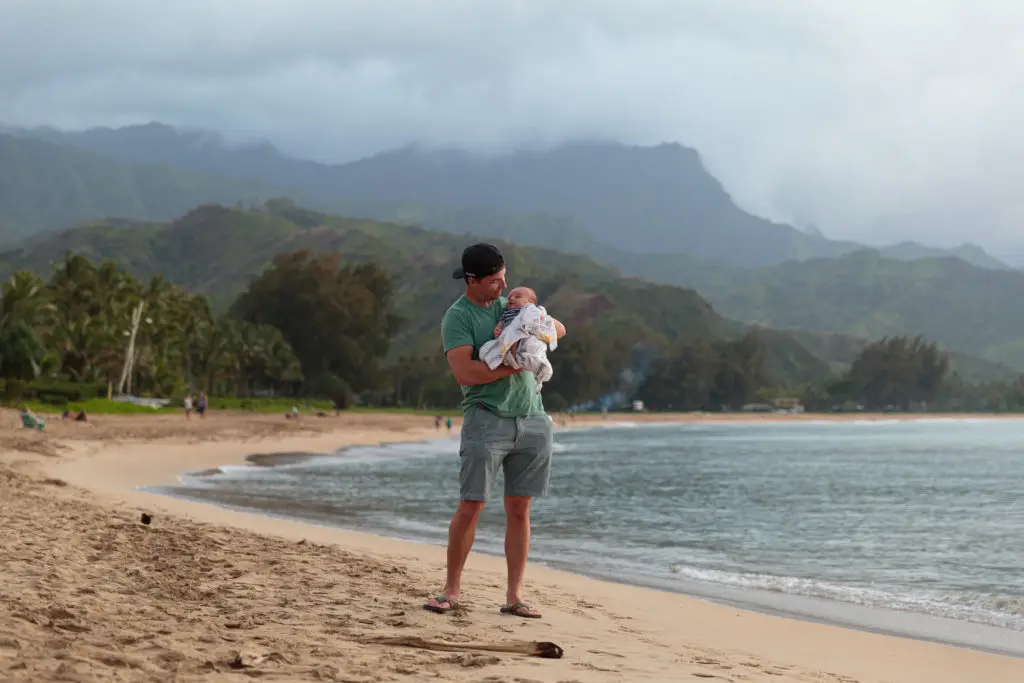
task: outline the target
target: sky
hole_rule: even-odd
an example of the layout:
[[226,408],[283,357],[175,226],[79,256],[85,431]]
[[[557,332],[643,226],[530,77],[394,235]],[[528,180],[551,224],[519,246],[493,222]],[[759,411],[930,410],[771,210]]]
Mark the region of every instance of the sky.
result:
[[1024,261],[1024,193],[1017,188],[1024,148],[1024,3],[994,0],[518,0],[0,0],[0,123],[81,128],[151,122],[218,130],[240,139],[267,139],[292,155],[341,162],[410,143],[495,151],[550,146],[572,139],[603,139],[643,145],[672,141],[694,147],[740,205],[753,213],[803,227],[814,224],[828,236],[879,244],[911,239],[945,247],[971,241],[1008,260]]

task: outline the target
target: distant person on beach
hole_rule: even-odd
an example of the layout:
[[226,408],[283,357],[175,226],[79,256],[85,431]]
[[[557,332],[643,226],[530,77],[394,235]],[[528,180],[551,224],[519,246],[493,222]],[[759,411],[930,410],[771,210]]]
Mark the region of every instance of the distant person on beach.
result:
[[449,418],[447,418],[446,423],[447,431],[450,433],[452,429],[452,420],[449,416]]
[[189,419],[193,409],[193,400],[191,395],[186,395],[183,401],[185,415],[186,419]]
[[[527,563],[530,538],[529,510],[532,497],[546,494],[550,475],[553,429],[551,418],[546,415],[532,373],[500,365],[493,370],[478,358],[480,347],[493,338],[494,330],[508,302],[500,295],[506,286],[505,260],[496,246],[478,243],[463,250],[461,267],[452,274],[465,282],[465,292],[445,313],[441,323],[444,352],[462,391],[464,416],[460,454],[460,501],[450,525],[447,552],[447,576],[443,590],[424,605],[427,610],[444,614],[459,608],[463,570],[474,540],[475,530],[499,468],[504,471],[504,503],[506,514],[505,552],[508,566],[507,592],[500,613],[529,618],[540,618],[542,613],[523,600],[521,589]],[[556,321],[557,336],[565,335],[565,328]]]
[[207,397],[205,392],[200,392],[197,404],[196,411],[200,418],[204,418],[207,407]]
[[440,430],[442,424],[443,418],[439,415],[435,417],[435,430]]

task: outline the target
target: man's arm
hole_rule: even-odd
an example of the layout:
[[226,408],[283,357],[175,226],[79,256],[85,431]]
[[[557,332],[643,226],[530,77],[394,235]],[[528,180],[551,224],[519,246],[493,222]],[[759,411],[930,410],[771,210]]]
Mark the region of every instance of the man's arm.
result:
[[449,364],[456,379],[460,385],[469,386],[488,384],[522,371],[502,365],[492,370],[482,361],[472,359],[472,345],[454,347],[446,354]]

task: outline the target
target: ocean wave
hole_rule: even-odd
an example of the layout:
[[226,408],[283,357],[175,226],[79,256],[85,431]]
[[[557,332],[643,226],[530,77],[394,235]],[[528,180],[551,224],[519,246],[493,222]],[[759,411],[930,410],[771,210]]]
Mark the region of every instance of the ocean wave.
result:
[[178,476],[178,481],[183,485],[204,488],[218,486],[225,478],[242,478],[259,470],[256,466],[240,465],[225,465],[217,467],[183,473]]
[[997,596],[977,594],[953,594],[930,591],[915,591],[899,592],[869,587],[838,584],[806,578],[753,573],[739,573],[674,564],[670,571],[675,577],[745,589],[753,589],[843,602],[864,606],[914,612],[958,620],[968,621],[1016,630],[1024,630],[1024,599],[1011,596]]

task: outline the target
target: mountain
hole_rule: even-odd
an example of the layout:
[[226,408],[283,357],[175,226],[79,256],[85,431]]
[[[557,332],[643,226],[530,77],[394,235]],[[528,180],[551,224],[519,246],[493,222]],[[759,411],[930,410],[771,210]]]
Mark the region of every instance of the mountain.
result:
[[[841,363],[851,361],[865,341],[895,334],[923,335],[942,344],[951,353],[958,372],[980,381],[1004,377],[1024,369],[1024,325],[1013,315],[1002,316],[1000,307],[1012,307],[1012,300],[1024,296],[1024,273],[992,262],[987,268],[937,250],[906,243],[879,250],[860,250],[840,257],[793,261],[766,268],[740,268],[721,261],[709,261],[686,254],[632,252],[600,244],[570,218],[548,215],[515,216],[475,211],[458,212],[411,205],[396,208],[393,204],[390,212],[379,210],[396,222],[413,223],[466,235],[495,236],[520,243],[584,254],[627,275],[698,290],[722,315],[744,322],[789,330],[817,355]],[[835,332],[847,347],[840,353],[828,352],[791,330],[812,330],[818,338]],[[989,295],[994,282],[1005,288],[996,306]],[[985,263],[985,253],[979,250],[975,259]],[[881,272],[890,284],[877,280]],[[974,249],[967,244],[955,251]],[[888,289],[901,292],[894,297]]]
[[[218,206],[199,207],[171,223],[138,225],[106,221],[34,239],[17,249],[0,253],[0,276],[7,277],[14,269],[27,268],[47,274],[68,250],[97,259],[110,258],[140,278],[162,273],[170,280],[207,295],[223,310],[254,276],[277,254],[303,248],[340,253],[346,262],[376,261],[398,278],[396,312],[407,321],[395,344],[396,354],[437,349],[439,313],[460,293],[459,283],[449,277],[465,241],[449,234],[371,221],[320,215],[294,208],[289,202],[270,202],[266,211],[244,211]],[[721,317],[695,291],[623,277],[613,269],[581,257],[538,248],[504,245],[514,282],[534,286],[544,303],[569,323],[591,322],[600,334],[635,334],[637,338],[661,343],[694,335],[733,339],[744,332],[744,326]],[[764,334],[769,373],[778,380],[796,383],[823,377],[830,371],[828,363],[812,354],[785,332],[766,330]]]
[[914,242],[907,241],[877,249],[881,255],[887,258],[904,261],[910,261],[939,258],[952,256],[971,264],[984,268],[999,270],[1013,269],[1012,267],[993,257],[979,246],[966,243],[950,249],[942,249],[924,246]]
[[922,335],[950,349],[1024,370],[1024,309],[1019,305],[1024,298],[1024,271],[984,269],[953,257],[935,258],[904,262],[886,258],[876,250],[864,250],[835,259],[815,259],[753,270],[679,271],[665,274],[660,280],[698,288],[723,315],[750,323],[822,333],[842,333],[870,339],[899,334]]
[[[1024,322],[1014,312],[1024,290],[1020,271],[975,267],[964,260],[905,243],[880,251],[860,251],[838,257],[791,261],[763,268],[740,268],[725,261],[662,250],[643,252],[637,244],[624,249],[601,242],[575,217],[553,212],[506,212],[364,198],[357,202],[340,202],[351,215],[376,215],[397,222],[444,230],[451,234],[410,230],[451,248],[473,236],[585,255],[612,271],[668,285],[697,288],[724,316],[745,323],[783,329],[807,329],[817,334],[839,333],[866,340],[889,334],[923,334],[947,348],[1024,371]],[[265,198],[290,192],[256,180],[232,180],[219,175],[155,165],[132,165],[68,145],[0,134],[0,234],[10,242],[16,237],[108,216],[123,217],[93,225],[90,232],[39,236],[28,248],[75,242],[78,249],[98,255],[133,254],[132,262],[143,264],[159,255],[153,270],[192,269],[179,276],[196,287],[207,286],[198,278],[203,267],[212,286],[206,291],[220,297],[228,280],[239,286],[266,261],[279,236],[261,233],[263,223],[248,222],[252,234],[239,239],[225,252],[219,235],[207,246],[197,234],[194,247],[177,251],[171,242],[166,253],[154,255],[151,233],[165,230],[160,223],[200,203],[227,202],[252,205]],[[268,153],[285,168],[306,168],[309,178],[324,178],[324,168],[337,175],[339,168],[292,160],[270,148],[246,147],[236,150],[215,136],[194,135],[185,146],[176,130],[157,126],[97,133],[99,141],[122,140],[126,130],[149,142],[154,132],[165,135],[163,149],[208,160],[211,148],[225,163],[238,161],[238,154],[251,154],[253,167]],[[316,228],[337,219],[277,203],[278,219],[297,228]],[[195,253],[218,255],[220,260],[191,263]],[[974,368],[978,375],[999,374],[1004,367]],[[984,257],[967,246],[960,248],[961,256]],[[884,257],[882,253],[915,260],[903,262]],[[148,145],[125,145],[127,149],[154,149]],[[182,264],[169,262],[166,254],[176,254]],[[829,242],[810,230],[811,240]],[[361,171],[353,175],[370,179],[374,174]],[[406,182],[396,175],[395,185]]]
[[[999,314],[987,307],[984,284],[995,270],[1007,281],[1020,282],[1024,272],[1005,268],[975,266],[937,250],[899,245],[902,254],[886,250],[862,250],[839,258],[792,261],[768,268],[744,269],[719,261],[703,260],[687,254],[637,253],[618,249],[599,243],[569,218],[547,215],[505,215],[476,211],[451,211],[413,206],[393,207],[379,212],[397,222],[418,224],[472,237],[488,237],[586,255],[600,263],[609,264],[624,274],[662,283],[694,288],[725,316],[747,323],[791,330],[809,329],[819,336],[837,332],[847,347],[842,353],[814,353],[839,363],[850,362],[866,341],[894,334],[924,334],[942,344],[953,355],[954,365],[961,374],[981,382],[1011,375],[1024,369],[1024,350],[1017,352],[1013,341],[1005,348],[1002,336],[994,348],[981,349],[972,342],[975,338],[969,327],[960,328],[953,308],[946,309],[934,300],[945,292],[963,298],[963,310],[973,316],[986,310],[994,317],[986,326],[1001,325]],[[873,291],[873,276],[850,267],[854,263],[869,264],[854,257],[873,254],[881,268],[897,281],[908,299],[901,301]],[[943,283],[941,291],[930,291],[924,280],[936,268]],[[870,300],[871,312],[847,309]],[[1017,333],[1008,326],[1001,334],[1016,338]],[[959,329],[966,334],[951,335],[948,328]],[[816,345],[801,339],[813,352]],[[825,281],[832,283],[828,288],[818,284]]]
[[[398,278],[396,310],[407,322],[395,345],[398,353],[414,348],[432,349],[437,343],[437,314],[458,294],[459,284],[448,277],[467,239],[442,232],[360,219],[342,218],[305,210],[286,200],[273,200],[258,212],[203,205],[170,223],[136,223],[120,220],[101,221],[57,234],[42,235],[0,254],[0,278],[22,267],[45,273],[69,251],[98,260],[110,258],[140,278],[159,273],[207,297],[222,310],[276,254],[303,248],[337,252],[350,262],[377,261]],[[513,282],[532,285],[550,308],[568,321],[590,320],[598,330],[618,334],[625,328],[655,342],[695,335],[734,339],[748,327],[720,316],[695,290],[651,283],[621,275],[617,270],[584,257],[546,249],[504,244]],[[847,335],[761,328],[769,371],[779,381],[797,383],[818,379],[849,364],[866,341]],[[1008,368],[961,354],[953,354],[954,368],[970,381],[1004,378],[1013,374]]]
[[[194,172],[213,173],[241,180],[256,180],[295,190],[281,194],[303,194],[320,209],[389,221],[412,209],[437,227],[439,214],[487,215],[540,232],[554,219],[570,222],[599,244],[631,252],[677,253],[744,267],[757,267],[818,257],[835,257],[864,248],[855,242],[828,240],[817,230],[804,231],[749,214],[738,207],[718,180],[708,173],[697,151],[676,143],[640,148],[605,142],[571,143],[554,149],[489,155],[443,150],[430,151],[413,147],[386,152],[344,165],[327,165],[291,158],[268,144],[230,144],[219,134],[198,130],[181,130],[153,122],[147,125],[68,132],[47,128],[7,130],[17,134],[80,147],[130,163],[159,163]],[[1007,267],[977,247],[967,245],[949,253],[984,267]],[[886,248],[894,258],[919,258],[937,251],[911,242]]]
[[168,166],[150,165],[129,165],[100,154],[85,151],[76,147],[9,135],[0,134],[0,240],[10,242],[48,230],[70,227],[81,222],[113,216],[145,220],[168,220],[201,203],[251,203],[282,195],[284,190],[259,181],[242,181],[211,174],[188,172]]

